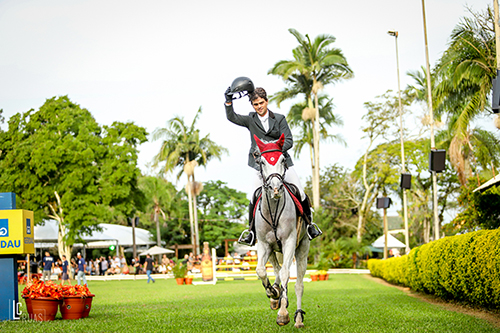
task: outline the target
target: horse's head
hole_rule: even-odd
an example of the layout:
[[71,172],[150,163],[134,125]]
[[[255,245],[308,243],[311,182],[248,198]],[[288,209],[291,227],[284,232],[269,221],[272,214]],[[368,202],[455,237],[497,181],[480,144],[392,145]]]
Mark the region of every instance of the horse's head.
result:
[[254,138],[257,144],[260,153],[256,158],[256,162],[260,165],[263,181],[263,187],[275,200],[281,197],[283,193],[283,183],[286,170],[286,162],[282,150],[285,138],[283,133],[278,140],[270,142],[262,141],[256,136],[254,134]]

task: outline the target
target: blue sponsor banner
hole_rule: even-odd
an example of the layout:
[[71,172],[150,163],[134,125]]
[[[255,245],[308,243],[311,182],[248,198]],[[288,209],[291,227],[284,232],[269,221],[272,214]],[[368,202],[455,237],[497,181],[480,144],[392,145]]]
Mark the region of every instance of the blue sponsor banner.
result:
[[0,237],[8,237],[9,235],[9,226],[8,219],[0,219]]

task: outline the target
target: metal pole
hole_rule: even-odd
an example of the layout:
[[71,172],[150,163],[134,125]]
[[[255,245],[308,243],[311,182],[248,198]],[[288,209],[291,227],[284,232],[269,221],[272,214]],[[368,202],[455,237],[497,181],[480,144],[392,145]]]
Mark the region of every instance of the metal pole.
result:
[[135,235],[135,231],[136,217],[133,217],[132,220],[132,226],[133,250],[133,255],[134,261],[137,256],[136,239]]
[[[434,126],[433,106],[432,99],[432,88],[430,72],[429,57],[428,47],[427,32],[426,24],[425,5],[424,0],[422,0],[423,19],[424,33],[425,46],[426,64],[426,69],[428,97],[428,104],[430,120],[430,128],[431,150],[435,149]],[[437,188],[437,177],[435,171],[431,171],[432,175],[433,195],[433,201],[434,223],[434,240],[440,239],[440,229],[438,211]]]
[[387,210],[385,207],[383,210],[384,214],[383,214],[384,232],[384,259],[387,259],[388,257],[388,229],[387,214]]
[[[395,37],[396,51],[397,68],[398,84],[398,94],[399,106],[400,128],[401,156],[402,173],[406,173],[405,160],[404,143],[403,132],[402,109],[400,82],[399,58],[398,51],[398,31],[389,31],[388,34]],[[403,188],[403,211],[405,234],[405,240],[406,246],[405,253],[408,254],[410,250],[409,243],[408,215],[407,204],[407,197],[406,190],[407,189]]]

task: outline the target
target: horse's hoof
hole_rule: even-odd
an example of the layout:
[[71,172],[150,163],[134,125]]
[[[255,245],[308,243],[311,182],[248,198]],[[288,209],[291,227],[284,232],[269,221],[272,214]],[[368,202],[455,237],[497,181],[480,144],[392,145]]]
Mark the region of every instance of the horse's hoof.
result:
[[283,326],[287,325],[290,321],[289,315],[287,314],[286,316],[282,316],[278,315],[277,320],[278,321],[276,321],[278,325]]
[[280,304],[279,300],[271,299],[270,302],[270,306],[271,310],[277,310],[279,307],[279,302]]
[[296,329],[297,328],[304,328],[305,326],[302,322],[301,323],[297,323],[294,325]]

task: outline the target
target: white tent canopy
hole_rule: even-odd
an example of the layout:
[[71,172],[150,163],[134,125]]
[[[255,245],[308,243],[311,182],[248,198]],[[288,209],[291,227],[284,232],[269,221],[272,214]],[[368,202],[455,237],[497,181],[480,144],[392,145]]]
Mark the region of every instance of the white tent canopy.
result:
[[[387,236],[387,247],[390,248],[403,248],[407,246],[393,236],[389,234]],[[385,241],[385,237],[386,236],[382,235],[374,242],[371,245],[376,248],[384,248]]]
[[140,256],[143,256],[149,254],[149,255],[153,255],[166,254],[175,253],[175,251],[168,249],[163,248],[158,246],[153,246],[153,247],[141,253]]
[[492,178],[488,181],[474,190],[472,191],[474,192],[479,191],[483,191],[499,183],[500,183],[500,175],[498,175]]
[[[86,247],[90,248],[107,247],[111,245],[129,246],[133,246],[132,227],[113,224],[102,223],[98,225],[103,231],[95,231],[90,235],[83,235],[81,238],[87,242]],[[58,222],[54,220],[46,220],[43,226],[38,224],[34,229],[35,241],[35,247],[40,248],[45,248],[57,245],[58,231]],[[135,228],[135,238],[137,246],[147,246],[156,243],[150,239],[152,239],[152,234],[147,230],[139,228]]]

